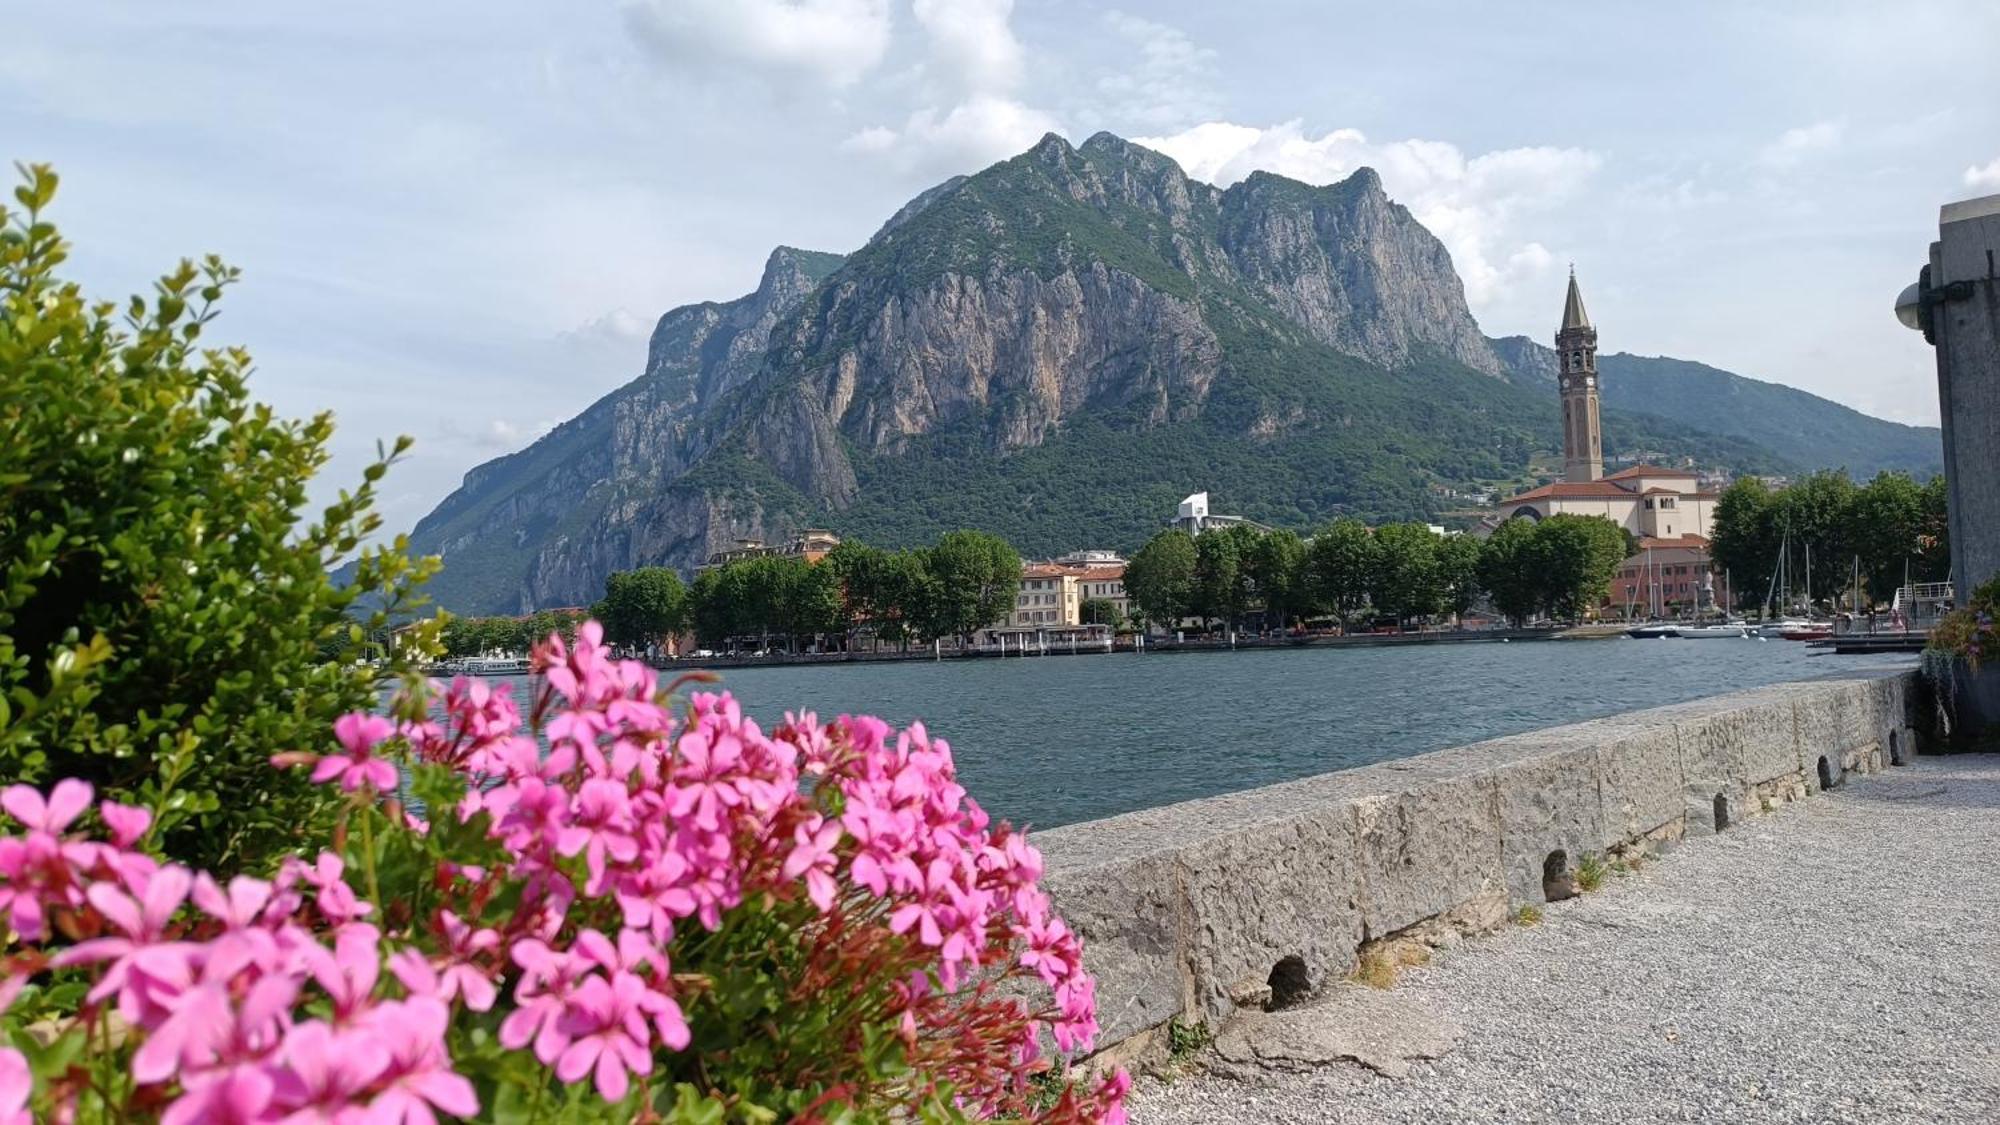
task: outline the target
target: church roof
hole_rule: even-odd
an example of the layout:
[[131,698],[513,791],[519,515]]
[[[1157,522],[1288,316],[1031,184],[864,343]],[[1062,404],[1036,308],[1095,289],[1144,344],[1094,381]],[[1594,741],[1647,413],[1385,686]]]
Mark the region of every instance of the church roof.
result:
[[1572,268],[1569,280],[1561,331],[1591,327],[1580,293],[1578,285]]
[[1710,545],[1710,539],[1694,534],[1686,534],[1670,538],[1660,537],[1641,537],[1637,540],[1636,551],[1677,549],[1706,550]]
[[1549,499],[1592,499],[1599,498],[1634,499],[1636,494],[1630,489],[1608,480],[1583,482],[1557,482],[1527,491],[1504,501],[1503,505],[1527,501]]
[[1699,474],[1691,471],[1665,468],[1648,465],[1637,465],[1609,475],[1604,479],[1613,480],[1624,480],[1638,478],[1672,478],[1699,479]]

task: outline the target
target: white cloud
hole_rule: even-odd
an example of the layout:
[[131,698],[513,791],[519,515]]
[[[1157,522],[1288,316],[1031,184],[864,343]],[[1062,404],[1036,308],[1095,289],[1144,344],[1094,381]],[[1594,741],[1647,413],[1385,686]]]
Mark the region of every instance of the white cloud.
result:
[[1469,158],[1454,144],[1417,139],[1375,143],[1355,129],[1337,129],[1314,139],[1295,121],[1264,128],[1212,121],[1169,136],[1134,139],[1175,159],[1192,176],[1224,187],[1260,169],[1316,184],[1345,178],[1364,165],[1378,171],[1390,196],[1403,204],[1449,248],[1472,305],[1488,303],[1516,282],[1539,276],[1553,266],[1554,254],[1525,233],[1535,216],[1557,211],[1603,163],[1597,154],[1573,148],[1535,147],[1498,150]]
[[746,65],[780,73],[803,73],[835,86],[849,86],[879,64],[889,47],[892,21],[888,0],[636,0],[624,8],[627,27],[669,68],[700,69]]
[[1020,81],[1022,70],[1022,48],[1009,26],[1014,0],[913,0],[913,14],[928,36],[931,55],[930,69],[937,80],[975,94],[1010,90]]
[[1115,10],[1102,17],[1106,27],[1138,52],[1138,64],[1131,70],[1101,77],[1095,86],[1106,103],[1105,111],[1112,120],[1145,129],[1173,129],[1214,116],[1221,111],[1216,87],[1215,51],[1200,46],[1177,28]]
[[977,95],[946,110],[928,106],[913,113],[899,130],[877,125],[857,132],[843,143],[849,150],[884,155],[904,170],[932,175],[965,172],[1023,151],[1048,132],[1062,132],[1059,122],[1053,116],[1011,98]]
[[637,340],[649,339],[653,323],[626,308],[621,307],[585,322],[561,334],[561,340],[566,343],[582,346],[594,346],[602,344],[621,345]]
[[932,175],[956,173],[974,169],[1027,148],[1047,132],[1062,130],[1055,116],[1012,96],[1022,79],[1022,49],[1009,24],[1013,0],[914,0],[913,11],[925,34],[927,55],[922,71],[933,100],[910,113],[901,127],[873,124],[850,135],[841,147],[886,159],[906,173]]
[[1759,152],[1759,162],[1773,169],[1792,168],[1811,158],[1835,149],[1842,143],[1845,125],[1837,121],[1821,121],[1808,125],[1786,130]]
[[1966,169],[1963,177],[1966,186],[1977,189],[1992,189],[2000,192],[2000,156],[1983,166],[1971,166]]

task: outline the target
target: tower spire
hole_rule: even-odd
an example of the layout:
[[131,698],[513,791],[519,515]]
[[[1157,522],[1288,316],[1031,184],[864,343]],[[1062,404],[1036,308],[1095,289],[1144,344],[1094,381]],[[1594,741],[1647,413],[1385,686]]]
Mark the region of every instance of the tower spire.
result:
[[1583,304],[1572,263],[1570,269],[1570,273],[1561,330],[1565,331],[1578,328],[1588,328],[1592,327]]

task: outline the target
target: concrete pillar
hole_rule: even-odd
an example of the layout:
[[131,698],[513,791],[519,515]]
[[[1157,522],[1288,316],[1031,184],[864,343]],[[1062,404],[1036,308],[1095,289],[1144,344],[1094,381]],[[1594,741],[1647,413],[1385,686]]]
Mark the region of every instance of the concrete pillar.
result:
[[1958,603],[1962,605],[1972,590],[2000,573],[2000,194],[1946,205],[1941,212],[1939,241],[1931,245],[1928,287],[1941,298],[1929,308],[1931,335],[1936,348],[1953,573]]

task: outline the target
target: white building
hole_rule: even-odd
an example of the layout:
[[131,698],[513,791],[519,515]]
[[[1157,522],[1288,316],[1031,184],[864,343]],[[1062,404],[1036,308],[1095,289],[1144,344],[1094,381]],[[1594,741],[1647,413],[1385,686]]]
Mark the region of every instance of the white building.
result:
[[1245,525],[1264,529],[1263,525],[1239,516],[1224,515],[1213,513],[1209,510],[1209,495],[1206,491],[1189,495],[1178,504],[1177,514],[1170,522],[1170,526],[1183,530],[1192,536],[1197,536],[1206,531],[1229,526]]

